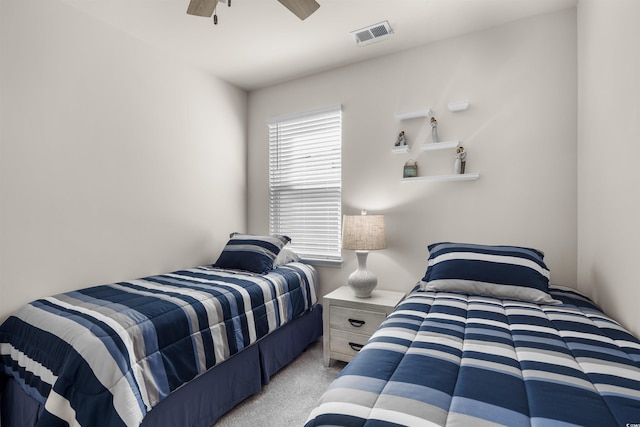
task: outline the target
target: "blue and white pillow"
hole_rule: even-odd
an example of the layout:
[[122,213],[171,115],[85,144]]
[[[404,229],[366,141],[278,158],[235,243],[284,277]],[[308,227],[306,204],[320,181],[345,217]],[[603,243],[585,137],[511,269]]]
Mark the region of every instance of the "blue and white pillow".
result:
[[545,254],[535,249],[513,246],[496,246],[443,242],[429,245],[428,266],[420,287],[425,290],[455,292],[477,295],[491,296],[503,299],[511,299],[544,304],[556,304],[561,303],[549,295],[548,291],[550,272],[543,260]]
[[262,236],[234,233],[226,245],[219,257],[214,266],[219,268],[241,270],[262,274],[267,272],[273,269],[274,261],[281,250],[290,240],[287,236]]

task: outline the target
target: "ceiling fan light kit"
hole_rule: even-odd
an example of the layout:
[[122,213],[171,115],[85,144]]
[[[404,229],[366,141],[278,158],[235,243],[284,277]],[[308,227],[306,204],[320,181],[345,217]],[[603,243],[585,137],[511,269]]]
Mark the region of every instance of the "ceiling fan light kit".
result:
[[[207,17],[213,17],[214,24],[217,24],[218,20],[216,10],[218,3],[224,3],[231,7],[231,0],[190,0],[187,11],[187,14],[196,16]],[[316,11],[321,6],[314,0],[277,0],[283,5],[299,18],[299,19],[304,20]]]

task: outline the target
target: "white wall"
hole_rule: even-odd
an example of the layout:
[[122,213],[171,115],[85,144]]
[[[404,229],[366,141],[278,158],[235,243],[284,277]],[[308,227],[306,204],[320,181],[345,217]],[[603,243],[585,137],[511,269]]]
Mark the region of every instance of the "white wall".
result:
[[176,64],[158,51],[56,0],[2,0],[0,7],[0,197],[0,321],[21,303],[57,292],[213,262],[231,232],[246,228],[246,93],[204,73]]
[[[554,283],[576,287],[576,217],[577,49],[575,8],[436,43],[249,93],[249,140],[248,159],[249,181],[248,216],[249,232],[267,233],[268,179],[268,139],[266,122],[270,117],[336,104],[343,104],[343,214],[355,214],[362,208],[386,215],[388,249],[370,253],[368,267],[378,275],[380,288],[409,290],[425,273],[428,243],[445,240],[532,246],[545,251]],[[453,172],[454,152],[423,153],[418,145],[429,138],[430,128],[425,121],[397,122],[393,113],[430,106],[438,119],[441,140],[460,139],[468,152],[467,171],[482,173],[479,181],[439,183],[401,183],[403,163],[412,158],[418,161],[420,175]],[[344,284],[347,276],[357,267],[353,251],[343,251],[345,263],[342,269],[321,268],[322,293]],[[413,146],[410,154],[391,154],[391,150],[400,129],[407,131]],[[447,111],[447,102],[470,99],[471,109],[456,114]]]
[[636,335],[640,337],[640,288],[637,269],[640,237],[640,189],[640,169],[638,165],[640,154],[640,57],[638,46],[640,38],[640,3],[636,0],[581,0],[578,7],[579,87],[578,204],[579,244],[578,271],[579,287],[592,296],[600,306]]
[[[267,232],[266,118],[338,103],[344,104],[344,213],[356,213],[362,207],[387,215],[389,248],[370,254],[369,267],[380,276],[380,287],[406,290],[424,273],[427,243],[445,239],[531,245],[546,251],[554,282],[581,288],[637,335],[640,331],[637,309],[640,292],[633,268],[640,235],[638,177],[640,105],[639,59],[635,45],[640,36],[635,20],[640,7],[636,0],[580,0],[577,25],[573,10],[542,16],[253,92],[250,97],[248,217],[250,232]],[[141,276],[211,261],[225,242],[229,231],[245,227],[245,93],[212,77],[174,63],[147,46],[58,2],[0,0],[0,300],[0,320],[18,305],[36,297],[83,286]],[[468,169],[483,174],[479,182],[399,184],[403,162],[410,158],[418,159],[421,174],[448,173],[453,162],[452,153],[422,154],[416,146],[429,135],[424,122],[395,122],[392,113],[430,105],[439,119],[441,137],[462,140],[469,153]],[[343,269],[321,269],[323,293],[340,285],[355,267],[355,256],[347,250]],[[400,128],[408,131],[414,144],[410,155],[392,155],[389,150]],[[473,105],[467,112],[451,114],[445,103],[469,98]],[[578,114],[576,118],[576,61],[579,66]],[[576,128],[579,136],[576,165]]]

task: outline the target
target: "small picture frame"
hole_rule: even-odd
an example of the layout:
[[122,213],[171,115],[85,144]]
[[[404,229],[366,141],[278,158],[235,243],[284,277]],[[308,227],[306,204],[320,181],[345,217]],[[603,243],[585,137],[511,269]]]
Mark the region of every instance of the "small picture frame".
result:
[[417,172],[417,162],[413,160],[409,160],[404,164],[403,173],[403,178],[408,178],[417,177],[418,173]]

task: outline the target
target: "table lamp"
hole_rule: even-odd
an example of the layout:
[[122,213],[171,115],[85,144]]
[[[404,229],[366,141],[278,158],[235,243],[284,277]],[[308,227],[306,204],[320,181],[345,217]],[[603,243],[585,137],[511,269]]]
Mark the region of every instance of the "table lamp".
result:
[[362,210],[361,215],[344,215],[343,220],[343,231],[342,240],[344,249],[355,250],[358,261],[358,269],[349,275],[347,283],[353,291],[356,297],[362,298],[366,298],[370,297],[377,284],[377,276],[366,269],[366,261],[369,250],[385,249],[386,245],[386,238],[384,220],[384,215],[367,215],[366,210]]

